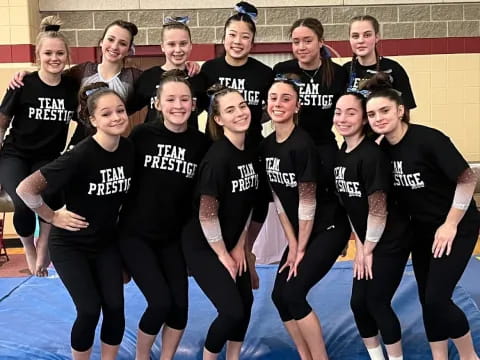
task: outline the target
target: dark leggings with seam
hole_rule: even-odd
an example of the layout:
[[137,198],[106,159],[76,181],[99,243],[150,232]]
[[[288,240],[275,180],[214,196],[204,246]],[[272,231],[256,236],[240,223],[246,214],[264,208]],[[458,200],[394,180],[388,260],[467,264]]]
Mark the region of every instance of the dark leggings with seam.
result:
[[188,267],[196,281],[202,290],[214,305],[218,312],[218,316],[212,323],[209,329],[205,342],[205,348],[212,353],[219,353],[227,341],[243,342],[250,320],[251,310],[253,303],[253,297],[250,280],[250,275],[248,271],[237,277],[235,282],[227,270],[219,260],[217,256],[212,249],[208,248],[200,249],[195,249],[189,248],[189,244],[184,241],[184,250]]
[[[288,268],[281,273],[277,273],[272,294],[272,299],[278,311],[283,322],[293,320],[300,320],[307,316],[312,310],[306,299],[307,295],[311,288],[321,280],[329,271],[346,245],[351,234],[351,230],[347,218],[338,216],[335,227],[312,235],[307,246],[303,260],[299,264],[297,276],[291,278],[287,283],[288,272]],[[279,270],[283,265],[287,258],[289,249],[288,246],[283,255],[279,265]]]
[[188,312],[188,278],[186,266],[180,241],[165,243],[158,241],[146,239],[140,236],[122,235],[120,242],[120,246],[124,262],[132,277],[147,301],[147,307],[139,322],[139,329],[145,333],[156,336],[164,323],[173,329],[182,330],[186,327]]
[[431,251],[435,233],[438,227],[429,224],[413,222],[414,238],[412,249],[412,262],[417,283],[420,301],[422,305],[424,324],[428,340],[432,342],[458,338],[466,335],[469,330],[468,320],[463,312],[452,300],[453,292],[466,267],[474,249],[479,233],[479,222],[463,223],[459,224],[450,255],[444,255],[440,258],[434,258]]
[[353,312],[357,327],[362,338],[368,338],[377,336],[379,331],[385,344],[388,345],[393,344],[401,340],[401,325],[396,315],[391,306],[391,302],[395,292],[399,285],[408,259],[409,251],[400,251],[387,255],[376,255],[374,250],[372,269],[373,275],[373,279],[365,280],[353,280],[352,292],[350,305]]
[[[29,208],[25,204],[16,193],[16,189],[21,181],[44,165],[50,162],[50,160],[29,160],[18,157],[7,155],[0,155],[0,182],[11,198],[15,209],[13,217],[13,224],[18,235],[25,237],[34,234],[36,222],[35,213]],[[57,209],[62,206],[61,197],[52,194],[47,191],[42,196],[43,200],[53,209]]]
[[[116,244],[111,244],[103,249],[94,252],[72,245],[60,244],[56,241],[50,241],[49,247],[52,261],[59,276],[70,295],[76,307],[77,315],[71,331],[71,347],[78,352],[86,351],[93,346],[95,331],[101,311],[103,315],[101,330],[101,341],[109,345],[119,345],[122,339],[125,325],[123,288],[122,265],[120,253]],[[64,239],[66,244],[70,239]]]

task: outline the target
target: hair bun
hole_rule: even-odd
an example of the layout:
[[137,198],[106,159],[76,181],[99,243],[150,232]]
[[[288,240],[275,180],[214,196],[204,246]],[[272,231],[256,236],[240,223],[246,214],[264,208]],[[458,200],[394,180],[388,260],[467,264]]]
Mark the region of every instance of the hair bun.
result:
[[178,77],[186,79],[190,78],[189,77],[186,71],[179,69],[173,69],[166,71],[161,75],[161,79],[163,79],[167,77]]
[[54,15],[50,16],[48,16],[42,19],[40,26],[42,32],[53,31],[58,32],[60,29],[61,25],[63,25],[63,23],[59,17]]
[[367,91],[373,92],[386,89],[392,89],[393,87],[389,77],[386,73],[380,71],[375,74],[361,86],[361,90],[369,90]]
[[213,96],[217,93],[222,91],[228,89],[227,87],[219,83],[216,83],[214,84],[208,88],[207,93],[208,96]]

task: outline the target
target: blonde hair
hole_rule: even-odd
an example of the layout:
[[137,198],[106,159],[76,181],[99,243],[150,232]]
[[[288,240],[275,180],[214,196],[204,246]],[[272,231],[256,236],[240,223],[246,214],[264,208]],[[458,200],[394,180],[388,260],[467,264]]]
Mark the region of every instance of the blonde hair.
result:
[[56,38],[62,40],[65,46],[67,57],[67,64],[70,64],[70,52],[67,39],[64,34],[59,31],[60,27],[63,23],[58,16],[49,16],[42,19],[40,26],[40,31],[36,37],[35,46],[35,55],[38,62],[40,49],[44,39],[49,38]]

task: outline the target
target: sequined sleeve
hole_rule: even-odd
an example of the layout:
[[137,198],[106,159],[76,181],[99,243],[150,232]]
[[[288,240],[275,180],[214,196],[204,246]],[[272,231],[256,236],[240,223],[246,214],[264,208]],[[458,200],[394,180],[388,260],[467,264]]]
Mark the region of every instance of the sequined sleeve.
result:
[[385,228],[387,215],[387,197],[384,191],[377,191],[368,196],[369,211],[367,219],[367,227],[365,239],[366,241],[375,242],[375,243],[379,241],[382,235]]
[[223,240],[218,214],[219,202],[215,197],[208,195],[202,195],[200,199],[199,218],[201,227],[204,234],[208,242],[217,242]]
[[45,178],[39,170],[38,170],[26,178],[18,185],[17,190],[18,195],[24,202],[29,208],[34,209],[38,208],[43,205],[43,200],[40,194],[47,188],[47,182]]
[[299,220],[313,220],[315,215],[316,203],[316,183],[312,182],[301,182],[298,184],[299,196],[299,203],[298,216]]
[[466,168],[457,179],[457,185],[455,191],[452,207],[461,210],[467,210],[470,204],[473,194],[476,185],[479,177],[480,168]]

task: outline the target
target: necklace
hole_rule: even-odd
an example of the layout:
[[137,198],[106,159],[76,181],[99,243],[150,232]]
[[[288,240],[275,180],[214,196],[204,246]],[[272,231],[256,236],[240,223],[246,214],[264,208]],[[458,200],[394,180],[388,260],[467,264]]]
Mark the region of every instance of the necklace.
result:
[[314,83],[314,79],[318,72],[319,72],[320,68],[321,67],[317,68],[313,74],[314,75],[310,75],[306,70],[301,69],[303,73],[309,77],[310,79],[310,83]]

